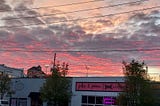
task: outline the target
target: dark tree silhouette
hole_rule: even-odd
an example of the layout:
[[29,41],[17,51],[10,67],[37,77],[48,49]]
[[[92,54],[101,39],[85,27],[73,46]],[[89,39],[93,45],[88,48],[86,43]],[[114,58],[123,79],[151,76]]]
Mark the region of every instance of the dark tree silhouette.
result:
[[70,79],[66,78],[68,68],[68,64],[63,63],[61,67],[60,64],[57,64],[52,67],[54,68],[51,68],[51,71],[52,73],[50,77],[46,79],[46,81],[43,86],[42,86],[40,90],[42,99],[47,102],[52,106],[67,106],[69,101],[70,101],[71,95],[70,87],[71,87]]
[[144,62],[141,63],[137,61],[133,60],[129,63],[123,62],[123,69],[125,77],[125,83],[126,85],[124,89],[124,92],[120,94],[118,98],[118,102],[120,106],[153,106],[154,102],[153,100],[151,83],[148,77],[147,72],[148,69]]
[[8,75],[2,72],[0,75],[0,98],[3,99],[5,94],[11,94],[12,92],[10,85],[11,84],[11,80]]

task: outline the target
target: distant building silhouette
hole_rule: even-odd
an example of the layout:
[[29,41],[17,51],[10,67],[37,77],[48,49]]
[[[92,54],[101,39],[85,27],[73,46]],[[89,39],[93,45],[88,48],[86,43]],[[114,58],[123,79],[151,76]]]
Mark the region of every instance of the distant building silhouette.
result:
[[27,70],[27,77],[34,78],[42,78],[46,76],[46,75],[42,70],[41,66],[39,64],[37,67],[35,66],[32,67]]
[[150,79],[151,80],[156,81],[160,81],[160,73],[149,73]]

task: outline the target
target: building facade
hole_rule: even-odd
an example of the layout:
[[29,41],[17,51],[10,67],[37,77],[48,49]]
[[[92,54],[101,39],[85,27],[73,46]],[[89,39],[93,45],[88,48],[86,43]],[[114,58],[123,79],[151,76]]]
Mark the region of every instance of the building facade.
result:
[[[124,82],[124,77],[72,77],[71,79],[72,83],[71,87],[72,95],[70,103],[69,102],[68,106],[115,106],[117,105],[116,100],[117,97],[120,92],[123,92]],[[12,81],[12,88],[14,92],[8,99],[10,100],[10,106],[47,106],[47,103],[46,103],[41,100],[39,91],[45,81],[45,78],[13,78]],[[160,88],[160,83],[154,83],[156,84],[155,89],[155,94],[159,96],[160,92],[159,86]],[[160,104],[158,100],[156,106],[159,106]]]
[[40,96],[39,92],[40,88],[43,84],[45,80],[46,79],[40,78],[14,78],[13,80],[12,78],[11,86],[12,84],[12,89],[14,92],[10,98],[10,106],[43,106],[43,104],[41,100],[40,101]]
[[[69,106],[99,106],[116,105],[116,104],[115,100],[119,92],[121,92],[121,88],[119,87],[123,87],[123,84],[120,83],[123,82],[123,78],[121,77],[73,77],[72,79],[71,77],[72,85],[71,89],[72,91],[72,95],[71,100],[69,104]],[[10,97],[10,106],[46,106],[46,103],[42,102],[41,98],[40,100],[40,95],[39,91],[45,80],[44,78],[16,78],[12,79],[12,89],[13,89],[15,93]]]
[[119,92],[122,92],[122,90],[124,79],[121,77],[80,77],[78,78],[73,78],[72,81],[72,91],[73,95],[71,101],[71,106],[106,106],[113,105],[111,106],[117,105],[116,102],[116,97],[118,96]]

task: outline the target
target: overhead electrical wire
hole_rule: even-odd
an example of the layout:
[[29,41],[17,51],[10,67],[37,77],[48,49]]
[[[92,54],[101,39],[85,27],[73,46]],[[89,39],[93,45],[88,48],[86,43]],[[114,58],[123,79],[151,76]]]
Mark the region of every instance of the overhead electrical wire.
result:
[[[32,49],[47,50],[53,50],[51,49],[58,50],[63,50],[67,48],[57,48],[59,47],[55,48],[44,47],[36,48],[31,47],[33,48],[29,48],[25,46],[17,46],[19,47],[15,46],[17,47],[9,46],[1,46],[0,49],[12,49],[10,50],[15,49],[13,50],[18,49],[24,49],[22,50],[28,49]],[[100,50],[98,49],[103,50],[101,49],[106,50],[107,47],[105,46],[99,46],[98,48],[96,47],[91,47],[83,48],[79,47],[81,48],[77,47],[69,47],[68,51],[69,49],[69,51],[72,50],[70,51],[77,49],[81,49],[82,51],[85,50]],[[148,46],[144,48],[150,49],[157,50],[155,49],[160,49],[158,46],[157,46],[153,48],[152,46]],[[130,49],[133,50],[140,50],[143,48],[136,48],[134,49]],[[125,49],[121,49],[124,50],[129,50],[127,48]]]
[[[47,23],[48,26],[49,25],[59,23],[66,22],[70,22],[84,20],[96,18],[100,18],[110,16],[120,15],[125,14],[136,12],[144,11],[153,9],[160,8],[160,6],[152,6],[154,7],[142,8],[144,9],[139,9],[128,11],[116,13],[111,14],[101,15],[89,17],[82,18],[76,19],[62,20],[63,21],[53,22]],[[0,26],[0,28],[11,28],[20,27],[24,27],[27,26],[25,27],[30,26],[45,25],[47,25],[44,23],[36,23],[38,24],[33,24],[21,25],[7,26]]]
[[141,0],[138,1],[130,2],[129,2],[117,4],[114,5],[104,6],[94,8],[84,9],[73,11],[67,12],[63,12],[51,14],[41,15],[29,16],[25,16],[13,18],[5,18],[0,20],[13,20],[25,18],[25,19],[28,18],[32,18],[45,17],[56,15],[67,14],[81,12],[92,11],[93,10],[106,8],[113,7],[121,6],[129,4],[141,2]]
[[11,52],[133,52],[138,51],[136,52],[147,51],[159,51],[160,49],[160,48],[154,48],[156,49],[152,48],[150,49],[119,49],[105,50],[26,50],[18,49],[20,50],[15,49],[17,50],[7,49],[0,49],[0,51]]
[[66,3],[68,4],[55,5],[42,7],[38,7],[25,9],[9,10],[0,10],[0,12],[7,12],[20,11],[25,11],[32,10],[43,9],[57,7],[62,7],[66,6],[77,5],[86,4],[94,2],[98,2],[103,1],[105,0],[92,0],[90,1],[80,2]]

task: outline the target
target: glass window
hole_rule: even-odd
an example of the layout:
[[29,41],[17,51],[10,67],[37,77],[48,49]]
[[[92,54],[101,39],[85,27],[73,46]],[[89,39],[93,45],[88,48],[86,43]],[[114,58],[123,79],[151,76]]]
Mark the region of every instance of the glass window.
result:
[[95,96],[88,96],[88,103],[91,104],[95,104]]
[[19,98],[19,104],[18,102],[19,106],[27,106],[27,99],[25,98]]
[[108,97],[104,96],[106,97],[102,96],[82,96],[82,102],[81,106],[107,106],[116,105],[117,104],[116,101],[116,97]]
[[98,97],[97,95],[96,100],[96,104],[103,104],[103,97]]
[[87,96],[82,96],[82,103],[87,103]]
[[117,104],[116,101],[116,97],[112,97],[112,105],[116,105]]

